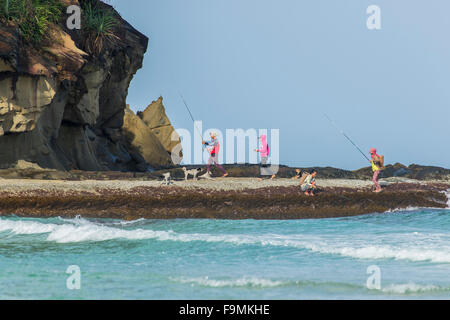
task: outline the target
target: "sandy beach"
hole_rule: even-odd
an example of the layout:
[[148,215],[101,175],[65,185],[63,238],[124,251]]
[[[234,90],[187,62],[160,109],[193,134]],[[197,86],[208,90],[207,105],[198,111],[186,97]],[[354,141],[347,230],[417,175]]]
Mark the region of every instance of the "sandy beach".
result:
[[[273,180],[267,179],[260,181],[256,178],[240,178],[232,177],[222,178],[219,177],[211,179],[203,179],[193,180],[190,177],[187,182],[183,179],[170,180],[169,186],[165,184],[160,180],[126,180],[122,179],[112,180],[83,180],[79,181],[65,180],[16,179],[0,179],[0,193],[20,194],[24,192],[78,192],[97,194],[99,190],[120,190],[125,192],[129,192],[135,188],[168,188],[177,187],[189,190],[201,189],[221,191],[236,191],[250,189],[256,189],[276,187],[292,187],[299,186],[299,180],[295,179],[277,178]],[[323,188],[347,188],[357,190],[363,190],[367,191],[373,187],[373,183],[369,180],[355,179],[325,179],[317,178],[317,185]],[[400,183],[408,185],[424,186],[435,185],[448,185],[450,188],[450,180],[420,180],[390,177],[379,181],[382,186],[392,186]]]
[[[135,188],[167,188],[178,187],[190,190],[195,189],[205,189],[210,190],[223,191],[267,188],[274,187],[292,187],[300,185],[298,180],[288,179],[279,179],[258,181],[257,178],[216,178],[211,180],[202,179],[195,181],[190,179],[187,181],[171,180],[170,185],[164,185],[161,181],[153,180],[147,181],[125,180],[90,180],[78,181],[56,180],[37,180],[23,179],[1,180],[0,187],[0,193],[21,194],[24,192],[65,192],[72,193],[77,192],[97,194],[99,190],[120,190],[125,192],[129,192]],[[323,187],[338,187],[359,189],[370,188],[373,184],[369,181],[361,180],[339,179],[317,179],[317,184]],[[417,181],[417,183],[427,184],[423,182]]]

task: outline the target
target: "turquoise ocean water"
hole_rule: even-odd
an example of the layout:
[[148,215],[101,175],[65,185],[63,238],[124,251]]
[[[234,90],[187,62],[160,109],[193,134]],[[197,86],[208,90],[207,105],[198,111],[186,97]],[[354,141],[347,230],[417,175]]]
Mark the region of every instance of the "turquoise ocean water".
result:
[[[434,209],[411,209],[407,210],[347,218],[285,221],[161,220],[140,220],[128,222],[104,219],[39,219],[8,217],[0,217],[0,299],[339,299],[450,299],[450,210]],[[68,290],[66,283],[70,274],[65,272],[70,265],[77,265],[80,269],[81,290]],[[380,289],[367,289],[368,266],[376,266],[380,272]]]

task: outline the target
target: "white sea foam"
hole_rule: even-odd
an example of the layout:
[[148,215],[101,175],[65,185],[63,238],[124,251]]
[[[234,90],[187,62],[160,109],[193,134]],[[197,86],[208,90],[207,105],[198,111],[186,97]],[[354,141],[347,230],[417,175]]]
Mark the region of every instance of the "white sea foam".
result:
[[69,225],[61,225],[52,230],[46,239],[49,241],[54,241],[60,243],[70,243],[90,241],[104,241],[118,239],[138,240],[155,238],[164,237],[164,234],[169,233],[164,231],[140,230],[125,230],[97,225],[83,225],[79,226]]
[[62,243],[93,241],[103,241],[115,239],[126,239],[133,240],[157,238],[162,239],[168,239],[172,231],[136,230],[127,230],[109,227],[93,223],[84,219],[62,219],[66,224],[43,223],[32,221],[28,221],[6,220],[0,219],[0,232],[9,232],[13,234],[43,234],[48,233],[47,240]]
[[353,247],[335,247],[327,245],[325,246],[320,246],[312,244],[304,245],[312,251],[327,254],[332,254],[359,259],[392,259],[399,260],[422,261],[430,261],[436,263],[450,263],[450,251],[445,251],[434,250],[419,248],[395,248],[388,246],[366,246],[357,248]]
[[[277,280],[254,277],[242,277],[235,279],[212,279],[207,276],[205,277],[170,277],[170,280],[179,283],[218,288],[219,287],[241,287],[264,288],[268,288],[292,285],[299,286],[320,286],[359,287],[354,285],[341,283],[325,283],[306,281],[282,280]],[[405,295],[438,292],[445,292],[450,291],[450,288],[433,285],[415,284],[417,283],[409,282],[411,283],[399,284],[392,284],[377,291],[387,294]]]
[[138,224],[147,220],[144,218],[140,218],[140,219],[128,221],[120,221],[112,223],[115,225],[130,226],[128,225]]
[[243,277],[236,279],[227,280],[213,279],[209,279],[209,277],[200,277],[196,278],[171,278],[171,280],[177,282],[203,286],[210,287],[249,287],[262,288],[282,286],[283,285],[288,284],[288,282],[267,279],[254,277]]
[[424,293],[436,292],[449,291],[450,288],[445,288],[433,285],[423,285],[417,284],[410,282],[411,283],[401,284],[393,284],[381,289],[382,293],[395,294],[403,294],[401,295]]
[[392,213],[408,211],[417,211],[421,209],[422,208],[417,207],[409,206],[405,208],[388,209],[390,210],[385,211],[385,213]]
[[0,219],[0,232],[8,231],[14,234],[39,234],[52,232],[57,225],[51,224],[43,224],[38,222],[30,221],[20,221],[4,220]]
[[79,215],[78,215],[73,219],[69,219],[58,217],[58,219],[62,221],[67,223],[76,225],[80,225],[84,224],[84,225],[93,223],[84,218],[83,218]]
[[448,189],[445,193],[447,197],[448,201],[447,202],[447,207],[450,208],[450,189]]
[[[450,247],[442,234],[422,236],[415,234],[412,242],[406,238],[390,238],[377,243],[370,239],[357,240],[344,237],[338,238],[328,238],[320,236],[304,235],[278,235],[274,234],[258,235],[226,234],[195,234],[178,233],[171,231],[160,231],[144,229],[126,229],[94,223],[84,219],[75,219],[65,220],[63,224],[47,223],[25,220],[6,220],[0,219],[0,232],[9,232],[13,234],[48,234],[46,240],[60,243],[97,242],[117,239],[134,240],[154,239],[158,241],[168,241],[189,242],[198,241],[212,243],[229,243],[235,245],[251,245],[289,247],[305,250],[320,254],[336,255],[358,259],[389,259],[419,261],[430,261],[436,263],[450,263]],[[445,241],[439,243],[439,239]]]

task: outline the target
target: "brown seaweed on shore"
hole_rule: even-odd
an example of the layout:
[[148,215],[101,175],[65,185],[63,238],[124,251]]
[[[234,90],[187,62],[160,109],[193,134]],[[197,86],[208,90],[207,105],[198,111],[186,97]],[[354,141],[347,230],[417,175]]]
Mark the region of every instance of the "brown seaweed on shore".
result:
[[234,190],[217,192],[205,189],[187,189],[179,187],[160,188],[150,187],[138,187],[127,191],[115,189],[96,189],[96,194],[79,192],[44,192],[38,190],[10,195],[0,192],[0,215],[12,215],[32,217],[74,217],[78,215],[95,218],[113,218],[131,220],[140,218],[157,219],[192,218],[227,219],[295,219],[340,217],[383,212],[394,209],[412,207],[427,207],[446,208],[447,197],[442,191],[447,189],[448,185],[431,184],[427,185],[401,184],[393,184],[378,195],[367,190],[358,190],[347,188],[325,188],[315,197],[309,197],[302,194],[298,187],[273,187],[256,189]]

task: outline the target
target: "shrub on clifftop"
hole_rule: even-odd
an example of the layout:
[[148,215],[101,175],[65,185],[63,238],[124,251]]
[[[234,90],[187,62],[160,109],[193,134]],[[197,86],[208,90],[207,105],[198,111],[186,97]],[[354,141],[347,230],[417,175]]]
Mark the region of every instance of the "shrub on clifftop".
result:
[[112,43],[119,38],[114,33],[115,28],[117,25],[117,21],[113,10],[101,7],[98,1],[94,0],[87,0],[82,2],[83,22],[83,26],[82,28],[86,34],[85,49],[88,53],[97,55],[100,54],[107,43]]
[[62,4],[57,0],[0,0],[0,19],[6,23],[10,22],[18,25],[22,35],[27,41],[31,41],[35,43],[39,43],[45,35],[51,23],[58,23],[62,13]]

